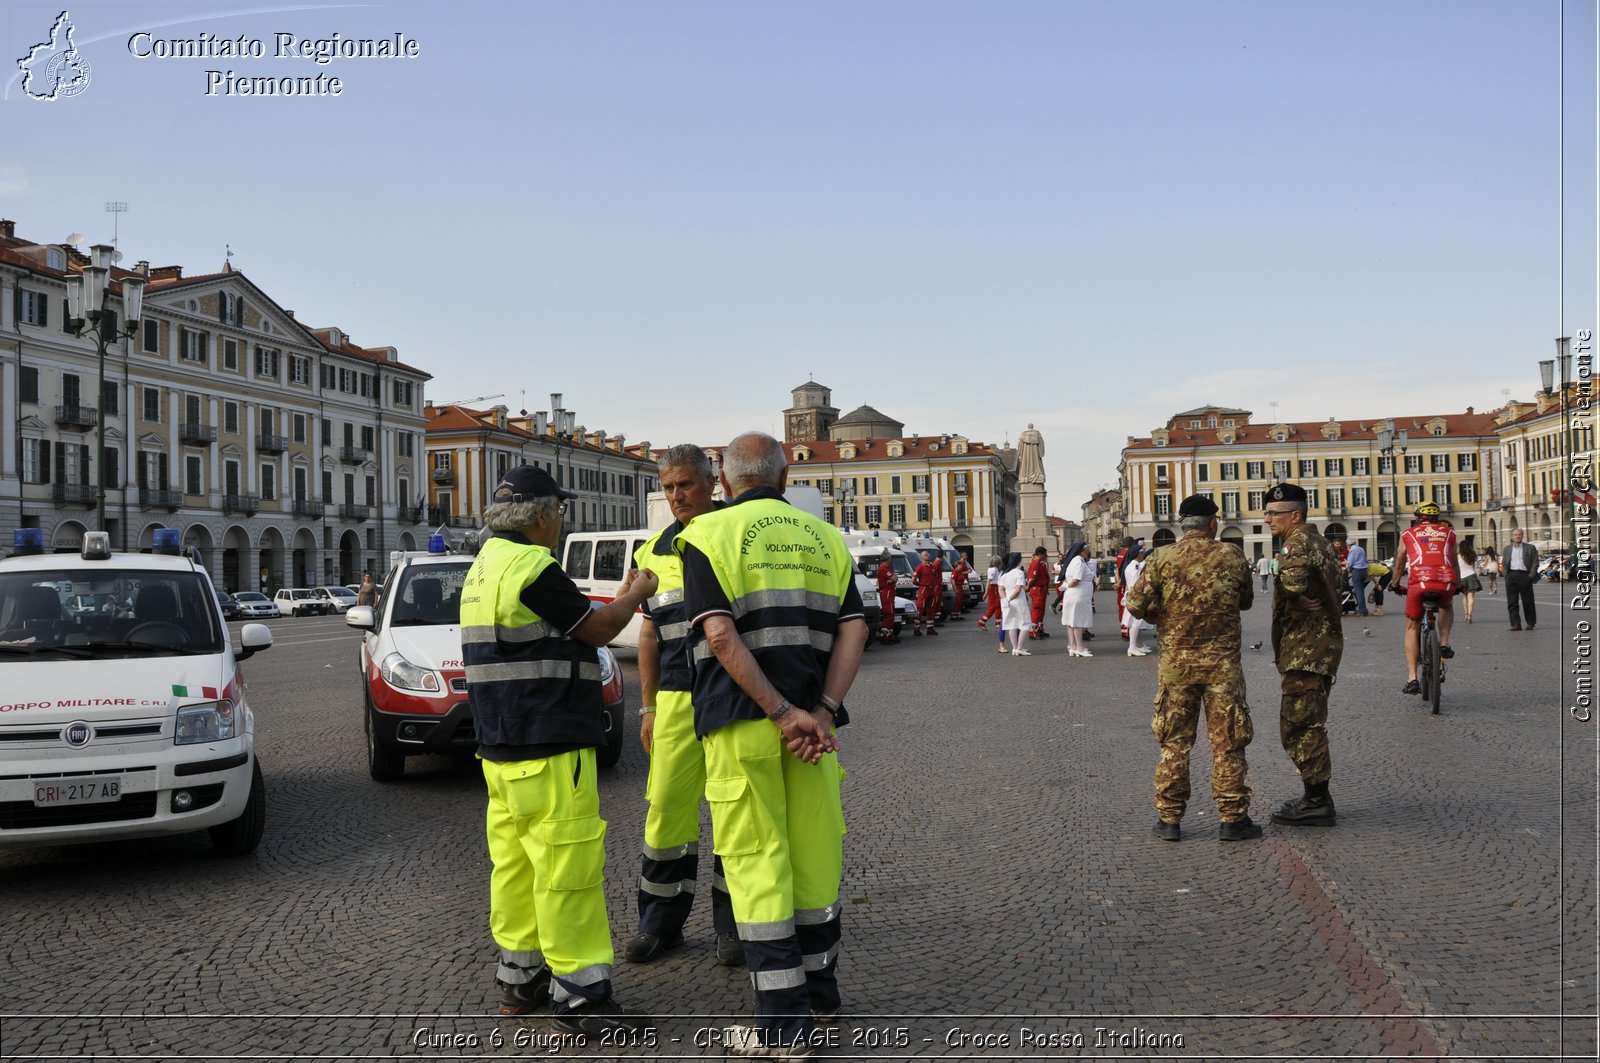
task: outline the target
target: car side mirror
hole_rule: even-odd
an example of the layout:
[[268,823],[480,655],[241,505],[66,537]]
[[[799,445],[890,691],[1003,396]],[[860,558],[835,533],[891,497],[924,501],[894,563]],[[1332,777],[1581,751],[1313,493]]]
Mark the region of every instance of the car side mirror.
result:
[[271,648],[273,641],[271,630],[266,624],[250,623],[242,626],[240,633],[240,641],[234,652],[236,661],[245,660],[256,653]]
[[347,626],[368,630],[372,630],[375,626],[375,614],[374,607],[358,605],[349,608],[345,614]]

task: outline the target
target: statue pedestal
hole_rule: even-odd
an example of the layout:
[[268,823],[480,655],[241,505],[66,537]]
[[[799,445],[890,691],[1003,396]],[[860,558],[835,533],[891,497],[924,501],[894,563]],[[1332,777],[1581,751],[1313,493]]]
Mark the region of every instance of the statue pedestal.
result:
[[1024,483],[1019,486],[1019,516],[1016,533],[1010,544],[1011,551],[1022,553],[1026,559],[1038,547],[1043,546],[1049,551],[1053,552],[1059,549],[1049,523],[1046,509],[1044,484]]

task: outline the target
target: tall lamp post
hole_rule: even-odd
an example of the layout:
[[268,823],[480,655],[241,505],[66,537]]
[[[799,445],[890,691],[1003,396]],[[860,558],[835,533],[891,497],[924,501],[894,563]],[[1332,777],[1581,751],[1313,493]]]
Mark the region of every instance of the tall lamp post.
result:
[[[561,476],[561,448],[564,440],[569,440],[575,424],[575,412],[565,409],[562,404],[563,393],[550,393],[551,408],[546,418],[540,418],[555,430],[552,437],[556,452],[555,479],[558,485],[564,486]],[[583,530],[580,526],[574,530]]]
[[1394,553],[1390,556],[1397,555],[1399,543],[1399,526],[1400,508],[1397,481],[1397,468],[1396,451],[1399,455],[1399,460],[1403,460],[1408,447],[1408,434],[1406,430],[1395,431],[1391,426],[1380,430],[1377,434],[1380,455],[1389,459],[1391,483],[1391,502],[1396,532],[1394,543],[1390,545]]
[[1575,494],[1571,482],[1574,457],[1574,438],[1568,405],[1568,392],[1571,382],[1570,337],[1560,337],[1556,339],[1557,354],[1554,360],[1541,360],[1539,364],[1543,392],[1548,398],[1559,382],[1562,420],[1565,442],[1565,466],[1562,479],[1567,483],[1562,493],[1566,503],[1566,513],[1563,519],[1566,545],[1571,552],[1569,557],[1576,565],[1575,508]]
[[110,245],[96,244],[91,249],[91,264],[66,280],[68,311],[67,331],[76,336],[88,335],[97,346],[97,397],[96,454],[92,467],[95,471],[96,530],[105,531],[105,491],[107,472],[105,468],[105,358],[108,347],[120,338],[131,337],[136,333],[142,311],[142,300],[147,280],[142,276],[129,275],[121,279],[124,320],[120,327],[115,314],[111,309],[111,266],[114,248]]
[[839,522],[839,527],[847,527],[856,522],[845,519],[846,513],[854,507],[856,492],[853,482],[847,481],[834,493],[840,507]]

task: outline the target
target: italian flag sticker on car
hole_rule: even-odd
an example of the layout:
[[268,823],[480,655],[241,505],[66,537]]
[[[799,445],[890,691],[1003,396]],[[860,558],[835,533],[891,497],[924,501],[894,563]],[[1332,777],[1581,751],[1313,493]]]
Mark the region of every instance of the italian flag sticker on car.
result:
[[[184,697],[192,696],[188,687],[186,686],[174,684],[172,687],[173,696]],[[213,699],[217,697],[217,692],[216,688],[210,687],[200,687],[198,696]]]

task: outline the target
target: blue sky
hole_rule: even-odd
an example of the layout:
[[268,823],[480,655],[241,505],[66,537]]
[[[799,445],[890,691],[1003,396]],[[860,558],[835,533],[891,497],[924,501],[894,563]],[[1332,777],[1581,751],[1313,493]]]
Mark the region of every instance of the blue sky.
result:
[[[79,96],[47,103],[26,99],[12,75],[0,106],[0,212],[34,240],[111,236],[106,200],[127,201],[119,232],[126,257],[211,272],[231,245],[235,266],[310,325],[334,324],[435,374],[429,397],[446,401],[499,393],[536,410],[560,390],[583,424],[655,443],[718,442],[750,426],[778,432],[791,389],[814,375],[843,411],[868,402],[918,430],[1002,442],[1033,421],[1046,437],[1050,510],[1073,519],[1096,485],[1115,483],[1119,448],[1178,410],[1213,401],[1298,420],[1433,413],[1530,396],[1557,334],[1595,325],[1595,5],[1567,0],[1565,128],[1558,80],[1559,2],[1244,3],[1052,2],[573,3],[147,4],[134,1],[69,7],[92,83]],[[311,61],[271,57],[276,31],[304,37],[409,35],[421,45],[418,59]],[[127,37],[143,29],[161,38],[246,35],[265,40],[267,59],[134,59]],[[208,68],[250,76],[339,76],[343,95],[294,99],[206,96]],[[46,34],[62,6],[11,2],[0,19],[7,69]]]

